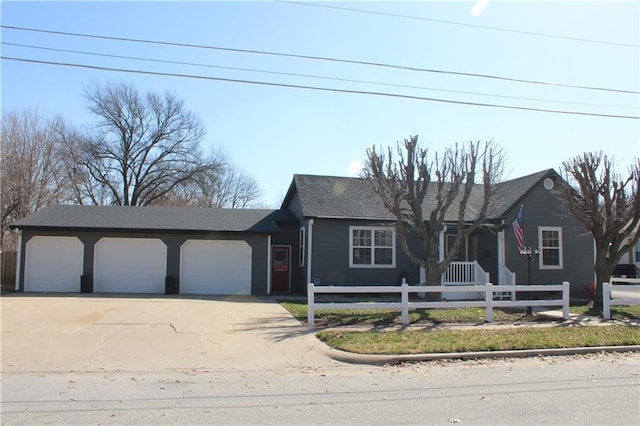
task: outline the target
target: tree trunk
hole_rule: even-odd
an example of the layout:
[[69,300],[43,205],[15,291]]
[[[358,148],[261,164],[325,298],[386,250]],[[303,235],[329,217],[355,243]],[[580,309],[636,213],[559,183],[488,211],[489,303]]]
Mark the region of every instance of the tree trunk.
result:
[[[426,286],[441,286],[441,275],[436,267],[432,266],[425,269],[426,275]],[[427,301],[442,301],[442,293],[427,293]]]

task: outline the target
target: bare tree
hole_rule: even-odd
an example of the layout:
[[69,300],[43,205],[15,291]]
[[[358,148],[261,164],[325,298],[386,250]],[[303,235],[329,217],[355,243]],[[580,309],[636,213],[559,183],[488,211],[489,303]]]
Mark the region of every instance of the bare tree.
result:
[[2,208],[0,242],[3,250],[15,249],[16,242],[8,228],[11,223],[24,217],[49,204],[67,201],[69,196],[69,184],[64,178],[64,167],[59,149],[61,137],[68,128],[60,116],[43,116],[37,109],[25,109],[20,111],[12,111],[2,115],[0,179]]
[[[495,191],[495,184],[500,180],[504,162],[503,152],[492,143],[471,142],[463,146],[456,145],[431,159],[427,150],[418,145],[418,136],[414,136],[397,143],[397,161],[390,146],[386,154],[377,152],[374,146],[367,150],[367,162],[363,171],[363,177],[380,197],[386,208],[395,218],[395,227],[404,251],[413,262],[425,269],[428,285],[440,284],[441,276],[455,257],[466,237],[484,224],[489,206]],[[443,259],[439,259],[440,235],[447,226],[455,226],[457,232],[454,243]],[[480,203],[469,203],[473,191],[480,191]],[[447,212],[457,212],[455,223],[447,224]],[[408,241],[409,235],[416,237],[419,247],[413,247]]]
[[219,166],[203,161],[200,145],[205,133],[201,120],[186,108],[181,100],[169,92],[162,95],[151,93],[142,95],[130,85],[113,83],[94,84],[85,91],[89,109],[98,119],[94,134],[77,149],[76,162],[81,171],[91,182],[83,187],[90,199],[97,189],[106,192],[109,204],[122,205],[148,205],[170,193],[176,186],[189,181],[199,174]]
[[616,265],[624,254],[630,250],[640,238],[640,198],[638,193],[640,186],[640,160],[636,159],[625,175],[616,173],[614,161],[601,152],[582,154],[562,163],[563,178],[571,185],[564,188],[564,197],[572,214],[590,231],[594,238],[596,253],[595,260],[596,290],[595,306],[602,306],[602,283],[609,281]]
[[240,208],[253,207],[260,194],[260,189],[256,180],[251,176],[242,170],[231,164],[224,168],[219,180],[214,181],[213,196],[213,207]]
[[[163,198],[158,200],[155,204],[162,205],[219,208],[243,208],[256,207],[260,192],[258,184],[254,178],[234,165],[227,163],[223,163],[220,168],[200,173],[190,181],[177,186]],[[218,158],[222,154],[213,154]]]

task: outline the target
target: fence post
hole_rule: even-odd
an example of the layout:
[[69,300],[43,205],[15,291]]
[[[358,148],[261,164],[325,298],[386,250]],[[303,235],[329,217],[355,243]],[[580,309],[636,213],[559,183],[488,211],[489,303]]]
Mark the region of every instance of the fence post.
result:
[[486,318],[486,322],[492,322],[493,314],[493,294],[492,283],[488,282],[485,286],[485,300]]
[[401,292],[402,317],[402,322],[403,326],[407,326],[409,324],[408,305],[409,300],[408,285],[405,278],[402,279]]
[[603,316],[604,320],[611,320],[610,305],[610,293],[611,289],[610,288],[611,284],[607,282],[603,282]]
[[309,282],[308,286],[308,290],[307,294],[308,298],[308,325],[313,327],[314,323],[314,284]]
[[569,315],[570,293],[570,284],[568,281],[564,281],[566,282],[563,282],[563,289],[562,293],[563,297],[563,317],[564,321],[569,319]]

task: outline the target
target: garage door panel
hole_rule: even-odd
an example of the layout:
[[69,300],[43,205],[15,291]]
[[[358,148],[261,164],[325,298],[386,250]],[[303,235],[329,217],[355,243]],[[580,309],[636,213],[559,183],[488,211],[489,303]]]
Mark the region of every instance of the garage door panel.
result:
[[80,292],[80,277],[83,271],[84,245],[77,237],[48,237],[38,236],[29,240],[26,245],[24,289],[27,292],[36,292],[40,291],[53,292]]
[[210,294],[243,295],[251,294],[251,247],[243,241],[189,240],[181,247],[180,292],[184,294]]
[[95,245],[94,292],[143,293],[153,293],[160,294],[165,292],[166,260],[166,246],[160,239],[112,238],[103,238]]

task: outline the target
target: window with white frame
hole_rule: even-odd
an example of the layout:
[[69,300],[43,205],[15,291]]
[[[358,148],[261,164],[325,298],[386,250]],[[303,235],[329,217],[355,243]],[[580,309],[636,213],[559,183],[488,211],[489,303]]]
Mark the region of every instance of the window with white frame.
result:
[[638,241],[635,246],[634,251],[634,262],[636,263],[640,263],[640,241]]
[[354,268],[363,267],[369,267],[373,268],[378,267],[395,267],[395,232],[393,228],[379,227],[359,227],[351,226],[350,231],[350,267]]
[[299,265],[304,267],[305,263],[305,228],[301,226],[299,234]]
[[539,246],[540,250],[539,261],[539,265],[540,269],[563,269],[562,240],[562,227],[539,227]]

